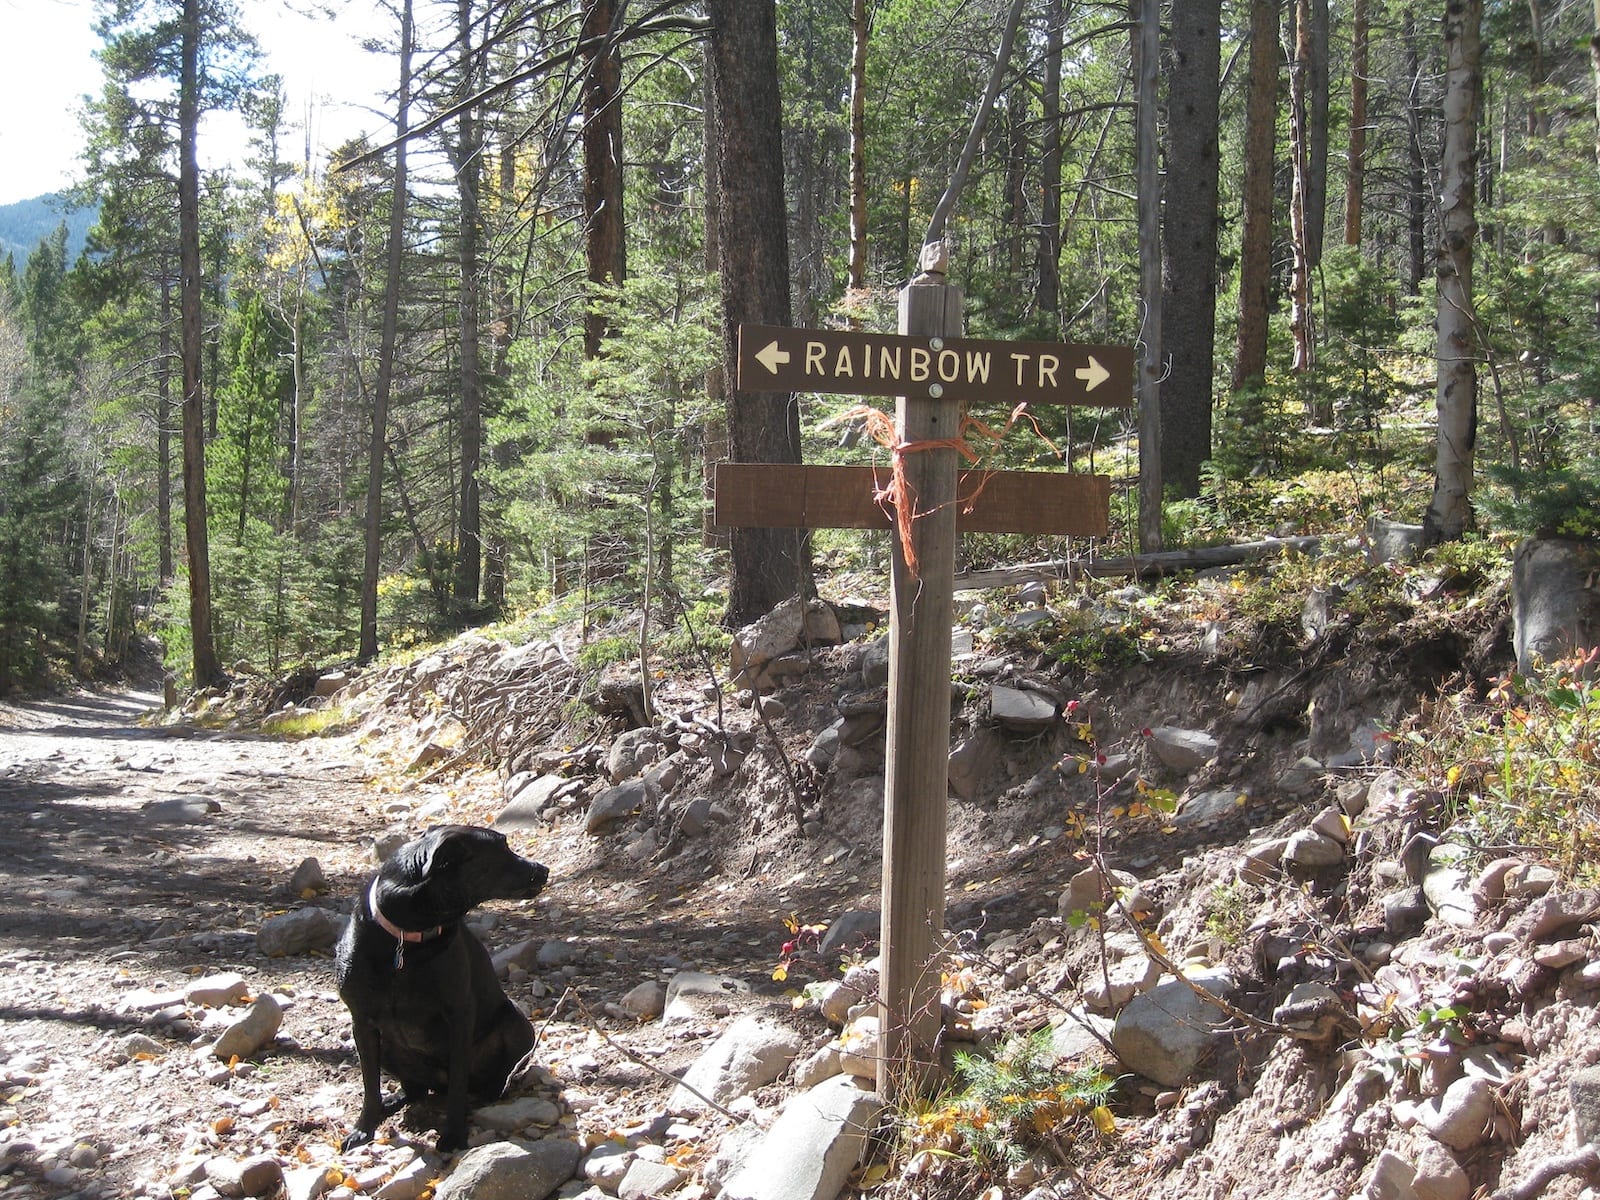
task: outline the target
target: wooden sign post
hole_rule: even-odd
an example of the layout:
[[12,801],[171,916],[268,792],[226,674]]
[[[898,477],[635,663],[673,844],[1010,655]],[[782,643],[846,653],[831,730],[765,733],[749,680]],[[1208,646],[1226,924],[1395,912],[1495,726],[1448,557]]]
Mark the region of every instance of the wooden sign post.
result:
[[[900,462],[896,501],[913,505],[906,542],[893,537],[881,931],[881,1047],[877,1089],[888,1098],[923,1089],[938,1073],[942,983],[933,953],[944,915],[954,563],[959,529],[1104,536],[1108,526],[1109,479],[1056,472],[960,472],[955,444],[962,436],[962,405],[972,399],[1128,406],[1132,395],[1132,351],[1121,347],[982,342],[961,338],[962,290],[946,280],[942,247],[924,247],[924,269],[899,295],[899,336],[742,327],[738,378],[742,389],[798,388],[851,394],[896,395],[895,450]],[[879,497],[896,474],[892,469],[723,463],[715,473],[715,522],[722,526],[895,527]]]

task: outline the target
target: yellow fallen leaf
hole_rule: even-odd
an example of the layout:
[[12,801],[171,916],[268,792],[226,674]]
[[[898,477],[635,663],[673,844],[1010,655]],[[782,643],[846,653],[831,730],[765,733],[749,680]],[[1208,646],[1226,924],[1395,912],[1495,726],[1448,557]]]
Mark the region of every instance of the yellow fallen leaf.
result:
[[1106,1136],[1116,1133],[1115,1117],[1107,1106],[1101,1105],[1091,1110],[1089,1116],[1099,1133]]
[[230,1115],[225,1115],[215,1119],[211,1124],[212,1131],[219,1136],[227,1134],[234,1128],[236,1123],[235,1118]]

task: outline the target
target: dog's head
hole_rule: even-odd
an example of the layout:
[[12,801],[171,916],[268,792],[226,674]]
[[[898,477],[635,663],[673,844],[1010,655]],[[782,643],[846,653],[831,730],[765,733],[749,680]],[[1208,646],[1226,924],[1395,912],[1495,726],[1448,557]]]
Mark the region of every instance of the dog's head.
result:
[[405,844],[380,870],[380,889],[386,896],[394,891],[435,912],[440,920],[456,919],[480,903],[492,899],[531,899],[540,892],[549,878],[546,866],[517,854],[500,831],[462,824],[431,827],[424,835]]

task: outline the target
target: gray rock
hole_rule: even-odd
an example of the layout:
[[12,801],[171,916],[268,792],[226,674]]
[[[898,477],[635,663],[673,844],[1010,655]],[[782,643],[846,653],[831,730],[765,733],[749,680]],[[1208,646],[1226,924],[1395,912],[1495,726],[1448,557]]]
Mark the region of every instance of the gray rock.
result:
[[1367,555],[1370,561],[1375,564],[1412,561],[1419,557],[1424,545],[1423,526],[1397,522],[1376,516],[1368,518],[1365,533],[1368,543]]
[[515,792],[508,791],[508,802],[492,820],[492,826],[504,832],[528,831],[540,827],[544,822],[544,813],[555,802],[563,788],[574,782],[558,775],[528,776]]
[[686,970],[675,973],[668,982],[665,1008],[662,1017],[663,1023],[703,1016],[707,1006],[749,993],[749,984],[736,978]]
[[1395,1151],[1384,1149],[1373,1163],[1373,1170],[1363,1194],[1364,1200],[1420,1200],[1412,1186],[1415,1175],[1415,1166]]
[[652,801],[647,784],[641,779],[635,779],[600,791],[591,803],[585,823],[585,832],[594,835],[604,834],[613,825],[649,806]]
[[544,1200],[574,1175],[582,1156],[579,1146],[573,1141],[551,1138],[529,1143],[502,1141],[468,1150],[434,1192],[435,1200]]
[[1593,918],[1600,910],[1600,894],[1591,889],[1553,891],[1533,901],[1515,923],[1515,931],[1531,942],[1557,937]]
[[1495,1103],[1494,1087],[1484,1079],[1467,1076],[1454,1082],[1440,1095],[1417,1105],[1416,1112],[1419,1123],[1438,1141],[1457,1150],[1468,1150],[1486,1141],[1492,1132]]
[[245,1059],[252,1057],[272,1042],[281,1026],[283,1010],[276,998],[269,993],[261,993],[242,1017],[227,1027],[212,1049],[212,1055],[226,1063],[234,1058]]
[[1423,892],[1430,909],[1441,921],[1456,928],[1470,928],[1477,922],[1478,908],[1471,876],[1465,868],[1457,864],[1458,848],[1442,844],[1431,853],[1428,871],[1422,882]]
[[535,965],[542,969],[557,969],[582,962],[588,953],[585,944],[573,940],[551,939],[540,944],[535,956]]
[[1275,877],[1288,844],[1288,838],[1274,838],[1247,845],[1235,868],[1235,876],[1241,882],[1257,885],[1265,884]]
[[862,652],[860,668],[865,686],[870,689],[886,685],[889,677],[889,639],[887,634],[882,634],[866,645]]
[[1086,1055],[1101,1053],[1111,1040],[1114,1023],[1104,1017],[1091,1013],[1087,1009],[1076,1008],[1051,1029],[1051,1054],[1057,1065],[1067,1066]]
[[837,1041],[841,1072],[869,1082],[875,1082],[882,1055],[882,1033],[880,1018],[872,1012],[865,1012],[852,1018],[842,1031]]
[[1155,755],[1168,767],[1178,771],[1189,771],[1204,765],[1219,751],[1220,744],[1214,736],[1204,731],[1162,725],[1154,728],[1148,740]]
[[638,1019],[654,1019],[660,1017],[665,1010],[666,1000],[666,986],[658,981],[650,980],[638,984],[623,996],[619,1003],[623,1010]]
[[688,1172],[666,1164],[635,1157],[630,1161],[627,1170],[619,1184],[617,1194],[620,1200],[653,1200],[657,1197],[663,1197],[680,1186],[688,1177]]
[[350,682],[352,676],[347,672],[340,669],[323,673],[318,677],[313,686],[313,695],[321,699],[326,699],[331,697]]
[[591,1183],[600,1186],[607,1194],[615,1195],[633,1160],[633,1153],[628,1147],[618,1142],[604,1142],[592,1151],[583,1161],[581,1168],[581,1176]]
[[689,1068],[668,1102],[668,1108],[675,1112],[696,1111],[704,1107],[702,1096],[718,1104],[725,1105],[778,1078],[798,1054],[803,1044],[798,1034],[791,1030],[753,1016],[746,1016],[733,1022],[723,1033]]
[[1589,1066],[1576,1071],[1568,1081],[1568,1091],[1577,1143],[1581,1145],[1600,1142],[1600,1066]]
[[806,755],[806,761],[813,766],[824,769],[837,757],[840,745],[840,733],[845,719],[839,718],[817,735]]
[[1056,704],[1048,698],[1032,691],[995,684],[990,690],[990,714],[992,719],[1008,731],[1024,735],[1032,735],[1052,727],[1057,723],[1058,715]]
[[722,1200],[833,1200],[864,1156],[868,1137],[885,1104],[880,1096],[859,1088],[849,1075],[838,1075],[790,1099],[770,1128],[722,1183]]
[[1172,819],[1172,823],[1179,826],[1196,826],[1223,819],[1239,811],[1241,807],[1241,792],[1234,790],[1210,790],[1183,797],[1177,812]]
[[1600,570],[1600,548],[1589,538],[1530,538],[1519,544],[1514,552],[1511,584],[1515,649],[1519,671],[1527,675],[1571,655],[1576,648],[1600,645],[1600,601],[1591,582]]
[[1112,869],[1107,876],[1098,866],[1091,866],[1074,874],[1058,902],[1058,913],[1063,921],[1072,921],[1080,915],[1099,916],[1115,908],[1115,892],[1121,891],[1125,905],[1130,903],[1139,884],[1137,877],[1128,872]]
[[525,1096],[478,1108],[473,1111],[472,1120],[477,1126],[503,1132],[515,1132],[534,1125],[553,1125],[559,1121],[560,1109],[548,1100],[539,1097]]
[[880,983],[880,970],[878,962],[855,965],[838,981],[827,985],[823,990],[820,1007],[823,1018],[836,1027],[842,1027],[848,1019],[851,1010],[874,999],[878,994]]
[[1504,892],[1507,898],[1514,899],[1536,898],[1548,894],[1559,881],[1558,873],[1545,865],[1536,863],[1522,863],[1508,871],[1504,878]]
[[1283,856],[1285,860],[1306,868],[1317,868],[1341,864],[1344,859],[1344,846],[1332,838],[1314,829],[1304,829],[1290,836]]
[[270,958],[294,956],[332,948],[338,939],[341,927],[326,910],[318,907],[308,906],[266,919],[257,932],[257,947],[261,953]]
[[[1173,978],[1132,999],[1118,1015],[1111,1039],[1117,1056],[1128,1069],[1169,1087],[1180,1087],[1190,1080],[1210,1048],[1215,1030],[1228,1023],[1222,1011],[1202,1000],[1187,984]],[[1189,978],[1214,994],[1224,995],[1234,986],[1230,975],[1218,970],[1189,972]]]
[[615,785],[641,774],[644,768],[654,762],[658,748],[657,736],[654,729],[648,727],[625,731],[612,742],[607,758],[607,770],[609,782]]
[[948,765],[948,782],[951,793],[963,800],[971,802],[980,798],[987,781],[991,779],[1004,760],[1004,740],[992,730],[981,729],[960,740],[952,747]]
[[222,812],[222,806],[217,800],[205,797],[191,797],[148,801],[141,806],[141,813],[150,821],[173,824],[197,824],[205,822],[211,815]]
[[299,864],[289,880],[288,889],[291,894],[309,899],[310,894],[320,894],[328,889],[328,882],[317,858],[308,856]]
[[1413,887],[1384,896],[1383,903],[1385,931],[1392,938],[1398,941],[1411,937],[1422,929],[1429,916],[1429,908],[1421,888]]
[[243,976],[235,971],[205,976],[189,984],[184,993],[185,1000],[190,1004],[213,1008],[219,1008],[241,1003],[249,993],[248,984]]
[[769,613],[735,633],[730,651],[730,677],[737,686],[753,686],[768,663],[788,654],[804,643],[815,645],[836,644],[842,639],[837,617],[830,606],[820,600],[812,600],[803,607],[799,597],[791,597]]
[[264,1154],[241,1160],[218,1157],[205,1162],[206,1180],[224,1197],[258,1197],[275,1195],[283,1181],[283,1170],[277,1159]]
[[1084,1003],[1096,1011],[1115,1012],[1121,1009],[1137,994],[1149,991],[1161,978],[1161,967],[1146,954],[1142,940],[1130,930],[1120,929],[1107,932],[1104,937],[1104,959],[1096,969],[1085,972],[1079,986]]
[[829,956],[860,951],[877,942],[881,929],[881,913],[876,909],[850,910],[840,914],[831,922],[819,945],[819,953]]
[[1471,1180],[1450,1152],[1441,1145],[1425,1144],[1417,1153],[1412,1186],[1419,1200],[1468,1200],[1473,1191]]
[[[427,1190],[437,1170],[436,1166],[425,1158],[419,1157],[396,1170],[393,1175],[370,1193],[374,1200],[418,1200]],[[327,1170],[322,1167],[321,1174],[326,1180]]]
[[691,838],[700,836],[709,826],[713,813],[713,803],[709,796],[700,795],[693,798],[678,812],[676,828],[677,833],[684,837]]

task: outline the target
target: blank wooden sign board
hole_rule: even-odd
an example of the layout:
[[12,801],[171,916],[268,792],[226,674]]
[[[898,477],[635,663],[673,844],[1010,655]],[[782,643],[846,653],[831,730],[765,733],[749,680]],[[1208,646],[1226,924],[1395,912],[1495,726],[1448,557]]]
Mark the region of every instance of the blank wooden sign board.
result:
[[[893,538],[881,948],[881,1048],[877,1088],[888,1098],[936,1079],[940,1025],[940,982],[933,941],[943,922],[954,548],[958,531],[1101,536],[1108,530],[1109,478],[1061,472],[957,471],[957,450],[941,446],[904,453],[900,471],[917,508],[908,546]],[[1134,368],[1131,348],[979,340],[959,337],[961,290],[938,273],[924,272],[901,291],[899,335],[740,326],[738,390],[760,392],[797,390],[896,397],[895,442],[902,447],[944,443],[961,436],[961,407],[970,402],[1080,404],[1120,408],[1132,405]],[[816,466],[722,463],[714,471],[715,523],[723,527],[892,528],[891,466]]]

